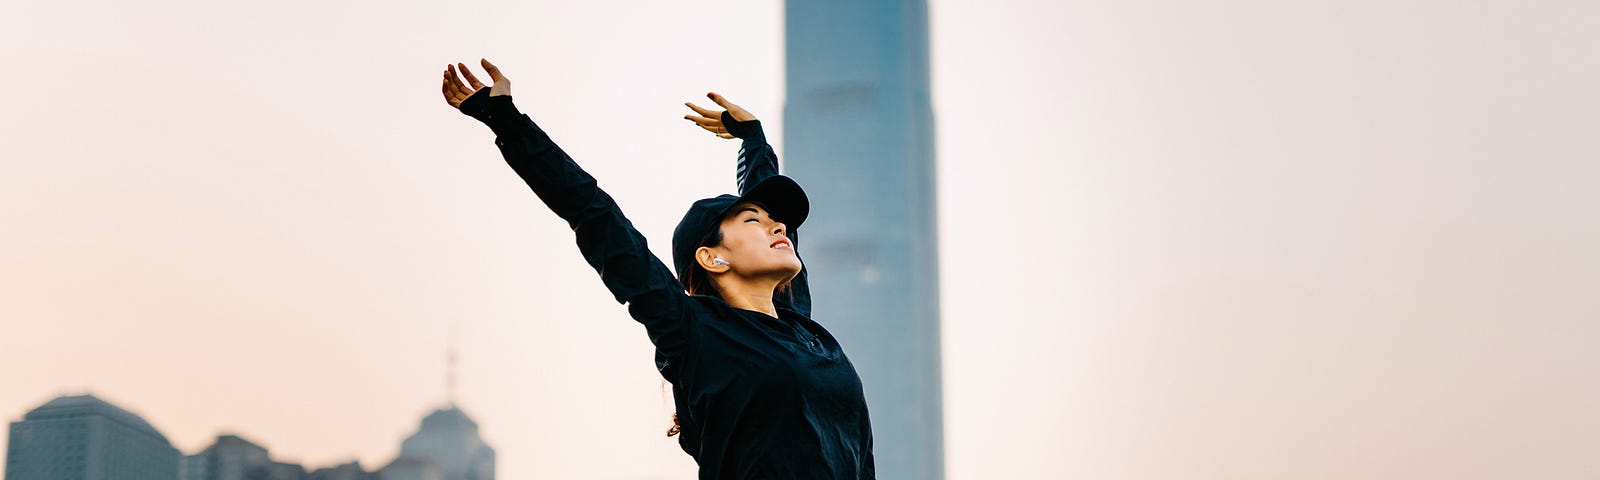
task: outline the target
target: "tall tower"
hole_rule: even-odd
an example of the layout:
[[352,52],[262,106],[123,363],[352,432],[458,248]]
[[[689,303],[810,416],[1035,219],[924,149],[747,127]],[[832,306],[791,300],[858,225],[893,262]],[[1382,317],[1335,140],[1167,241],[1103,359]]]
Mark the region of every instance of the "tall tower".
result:
[[8,480],[46,480],[65,479],[88,480],[171,480],[177,478],[181,454],[164,436],[141,417],[89,394],[58,397],[27,413],[22,420],[11,423],[4,476]]
[[929,88],[927,14],[924,0],[810,0],[786,2],[787,98],[784,114],[784,171],[805,186],[813,203],[804,246],[816,319],[837,335],[862,377],[874,431],[877,473],[880,480],[943,479],[940,329],[933,122]]

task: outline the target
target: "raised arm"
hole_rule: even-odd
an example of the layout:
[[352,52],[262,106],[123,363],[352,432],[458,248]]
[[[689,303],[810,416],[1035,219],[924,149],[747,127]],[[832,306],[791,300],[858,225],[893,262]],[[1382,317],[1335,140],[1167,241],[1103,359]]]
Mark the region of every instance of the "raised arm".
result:
[[644,236],[632,225],[612,198],[526,115],[517,110],[509,93],[509,83],[492,64],[484,60],[483,65],[495,83],[492,88],[485,88],[460,64],[472,90],[455,78],[454,67],[446,69],[445,95],[448,103],[488,126],[496,135],[496,143],[507,163],[551,210],[567,222],[574,232],[581,253],[619,303],[627,303],[630,315],[644,326],[657,351],[657,367],[668,380],[676,381],[676,364],[685,347],[688,297],[669,268],[649,250]]
[[[752,114],[718,94],[708,93],[709,98],[725,109],[721,113],[689,103],[685,104],[697,114],[685,117],[721,138],[741,138],[741,147],[737,158],[736,179],[738,193],[742,195],[765,179],[779,174],[779,166],[775,151],[766,140],[760,121]],[[809,317],[811,313],[811,300],[808,283],[808,272],[802,256],[802,269],[792,281],[787,293],[775,293],[774,302]],[[800,253],[797,228],[789,228],[786,235],[790,240],[798,257]]]

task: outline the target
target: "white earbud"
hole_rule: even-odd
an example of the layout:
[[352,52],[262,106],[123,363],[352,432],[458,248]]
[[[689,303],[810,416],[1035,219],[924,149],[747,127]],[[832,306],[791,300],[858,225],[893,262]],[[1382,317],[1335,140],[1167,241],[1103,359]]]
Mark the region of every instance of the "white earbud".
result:
[[731,264],[729,262],[719,257],[718,258],[714,258],[713,263],[726,266]]

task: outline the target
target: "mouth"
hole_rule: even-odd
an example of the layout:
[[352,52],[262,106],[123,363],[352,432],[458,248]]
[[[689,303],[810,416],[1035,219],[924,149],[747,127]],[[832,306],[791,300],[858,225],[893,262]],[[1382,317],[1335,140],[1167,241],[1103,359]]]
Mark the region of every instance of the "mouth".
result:
[[792,251],[792,246],[787,239],[781,239],[769,245],[769,248],[778,249],[783,249]]

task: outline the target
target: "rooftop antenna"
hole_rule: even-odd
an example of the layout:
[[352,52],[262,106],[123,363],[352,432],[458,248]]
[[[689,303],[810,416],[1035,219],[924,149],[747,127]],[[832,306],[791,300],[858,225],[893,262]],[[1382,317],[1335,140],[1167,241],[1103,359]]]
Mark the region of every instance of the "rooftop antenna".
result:
[[447,398],[447,406],[454,408],[457,404],[458,370],[457,323],[453,318],[449,325],[449,329],[447,353],[446,390]]

